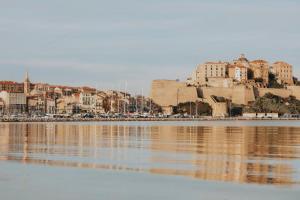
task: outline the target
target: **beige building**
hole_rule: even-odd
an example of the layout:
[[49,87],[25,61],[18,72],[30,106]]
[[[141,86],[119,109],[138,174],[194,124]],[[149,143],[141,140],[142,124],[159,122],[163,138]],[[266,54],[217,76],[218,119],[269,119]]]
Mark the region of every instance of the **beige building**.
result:
[[231,78],[239,82],[243,82],[247,81],[248,77],[247,79],[247,73],[248,69],[244,65],[238,64],[233,64],[228,67],[228,74],[229,78]]
[[87,89],[83,87],[79,95],[79,101],[81,108],[81,110],[88,112],[91,112],[95,106],[96,101],[95,96],[96,91],[94,90]]
[[0,97],[0,116],[3,115],[3,114],[5,110],[5,103]]
[[234,59],[232,64],[246,67],[247,68],[251,67],[250,66],[249,60],[246,58],[244,54],[241,54],[239,58],[235,60]]
[[207,84],[209,78],[226,78],[226,70],[229,64],[230,63],[218,61],[220,62],[207,62],[203,64],[198,65],[196,70],[192,76],[191,78],[191,82],[195,84],[193,85],[203,85]]
[[250,62],[250,68],[253,73],[253,79],[257,79],[261,78],[263,81],[263,83],[268,83],[269,75],[269,63],[267,61],[263,60],[255,60]]
[[35,95],[31,96],[27,96],[27,105],[28,111],[30,114],[34,114],[45,113],[46,109],[45,96],[43,95]]
[[1,91],[3,92],[0,92],[0,97],[4,103],[5,107],[4,109],[6,113],[22,113],[26,111],[26,97],[24,93],[9,93],[5,91]]
[[292,66],[286,62],[278,61],[279,62],[275,62],[271,67],[271,71],[277,78],[279,82],[285,84],[289,85],[293,85],[293,75]]

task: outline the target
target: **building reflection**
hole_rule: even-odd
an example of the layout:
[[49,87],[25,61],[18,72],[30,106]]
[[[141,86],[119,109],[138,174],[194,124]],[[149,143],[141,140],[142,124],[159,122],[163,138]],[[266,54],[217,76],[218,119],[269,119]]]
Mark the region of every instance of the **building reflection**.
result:
[[6,160],[55,166],[134,171],[139,172],[148,172],[157,174],[178,175],[192,177],[197,179],[246,183],[289,185],[300,184],[296,178],[299,174],[299,170],[292,164],[300,158],[300,128],[296,127],[218,127],[182,126],[139,126],[86,124],[40,123],[14,123],[0,124],[0,160]]
[[[293,184],[297,182],[292,178],[295,171],[288,161],[292,159],[299,159],[300,129],[293,127],[199,127],[159,127],[158,129],[154,129],[152,137],[157,141],[161,141],[152,144],[152,149],[165,151],[180,152],[185,152],[193,155],[192,159],[180,161],[193,166],[193,170],[171,169],[162,168],[152,169],[152,173],[173,174],[179,174],[207,180],[214,180],[231,181],[247,183],[274,184]],[[152,158],[161,162],[174,162],[174,160],[163,157]]]

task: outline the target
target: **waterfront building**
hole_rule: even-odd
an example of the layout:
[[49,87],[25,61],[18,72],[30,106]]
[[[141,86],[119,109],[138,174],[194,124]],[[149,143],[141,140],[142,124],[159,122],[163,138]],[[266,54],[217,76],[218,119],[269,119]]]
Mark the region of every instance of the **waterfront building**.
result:
[[56,100],[56,113],[59,114],[65,114],[67,111],[67,103],[66,103],[64,98],[60,98]]
[[49,114],[55,114],[56,110],[56,107],[55,100],[54,100],[50,98],[46,98],[46,113]]
[[72,114],[79,113],[81,109],[80,98],[80,93],[75,93],[70,96],[62,96],[56,99],[56,110],[58,114]]
[[5,103],[0,97],[0,116],[2,116],[4,112],[5,107]]
[[51,98],[48,97],[46,93],[42,94],[38,94],[27,96],[27,110],[29,114],[55,114],[56,109],[55,108],[55,100]]
[[2,91],[1,93],[0,91],[0,97],[4,103],[4,112],[8,114],[13,114],[22,113],[26,112],[26,97],[24,93],[10,93],[6,91]]
[[27,105],[28,113],[31,114],[41,114],[46,112],[46,106],[45,97],[42,95],[34,95],[30,96],[27,96]]
[[293,72],[292,67],[291,65],[287,63],[282,61],[277,61],[279,62],[276,62],[272,65],[270,70],[276,77],[279,83],[290,85],[293,85]]
[[[129,103],[130,95],[127,93],[119,91],[109,90],[104,92],[106,93],[106,97],[103,100],[103,109],[110,112],[115,113],[124,113],[128,111],[129,109]],[[107,105],[108,103],[109,105],[109,106]]]
[[93,109],[95,113],[105,113],[105,108],[103,107],[105,107],[104,103],[105,105],[105,101],[107,98],[107,94],[105,92],[101,91],[97,91],[95,95],[94,96],[95,101]]
[[96,104],[95,98],[96,90],[92,88],[86,87],[82,87],[79,96],[79,101],[81,108],[82,111],[87,112],[92,112],[92,111],[95,106],[95,102]]

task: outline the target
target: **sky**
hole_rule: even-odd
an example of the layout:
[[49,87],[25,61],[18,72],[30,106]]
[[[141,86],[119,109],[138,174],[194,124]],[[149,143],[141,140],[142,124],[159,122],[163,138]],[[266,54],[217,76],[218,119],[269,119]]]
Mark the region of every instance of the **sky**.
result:
[[150,91],[151,81],[155,79],[176,79],[185,80],[192,72],[199,63],[218,60],[230,61],[236,58],[243,52],[249,60],[264,59],[272,63],[279,60],[283,60],[293,65],[295,75],[300,77],[300,1],[294,0],[202,0],[106,0],[0,0],[0,80],[6,80],[23,81],[25,72],[29,71],[31,82],[46,82],[52,84],[72,85],[79,86],[87,85],[101,89],[117,89],[124,90],[125,88],[132,93],[143,93],[147,95]]

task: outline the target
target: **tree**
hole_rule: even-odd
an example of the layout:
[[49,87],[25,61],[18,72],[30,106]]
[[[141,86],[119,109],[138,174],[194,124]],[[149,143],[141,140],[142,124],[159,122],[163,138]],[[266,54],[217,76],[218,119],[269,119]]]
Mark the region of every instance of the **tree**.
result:
[[212,114],[212,110],[211,106],[207,103],[203,102],[186,102],[182,103],[179,103],[177,107],[174,108],[173,112],[176,114],[180,113],[181,114],[185,114],[185,113],[189,115],[198,115],[207,116]]
[[278,80],[275,75],[276,74],[274,74],[270,72],[269,73],[269,80],[268,87],[271,88],[284,88],[284,85],[279,83],[278,84]]
[[263,97],[259,97],[249,106],[245,108],[244,107],[244,112],[255,112],[260,113],[258,112],[267,113],[277,113],[281,114],[281,115],[286,113],[293,114],[299,114],[300,112],[300,101],[295,98],[294,96],[290,96],[287,98],[283,98],[279,96],[275,95],[271,93],[266,93]]

